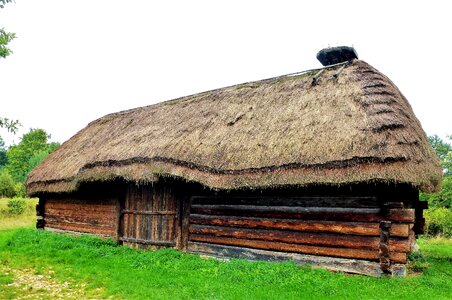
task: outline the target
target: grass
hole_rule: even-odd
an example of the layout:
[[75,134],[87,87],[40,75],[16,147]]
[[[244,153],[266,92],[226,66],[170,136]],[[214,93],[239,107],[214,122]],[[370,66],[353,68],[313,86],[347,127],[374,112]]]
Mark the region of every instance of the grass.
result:
[[20,227],[30,227],[36,225],[36,212],[35,208],[38,201],[37,198],[26,199],[27,202],[25,212],[19,216],[13,214],[9,214],[7,205],[9,198],[0,198],[0,231],[13,229]]
[[[298,266],[291,262],[283,263],[253,262],[241,260],[232,260],[228,262],[205,258],[171,249],[164,249],[157,251],[142,251],[116,245],[114,241],[90,236],[76,237],[35,230],[29,212],[15,219],[26,219],[22,221],[12,221],[10,216],[1,216],[0,235],[0,299],[14,299],[26,297],[30,299],[97,299],[101,298],[126,299],[324,299],[451,299],[452,283],[452,240],[443,238],[421,239],[419,243],[422,252],[412,256],[417,259],[412,267],[414,271],[423,270],[422,274],[416,273],[404,278],[376,278],[338,273]],[[11,229],[15,224],[28,224],[24,227]],[[0,211],[5,207],[1,203]],[[30,207],[34,203],[30,199]]]
[[14,270],[26,270],[62,283],[71,282],[70,289],[76,285],[87,298],[111,297],[117,299],[264,299],[317,299],[322,298],[347,299],[450,299],[452,287],[452,241],[443,239],[421,240],[420,243],[424,258],[428,265],[423,274],[404,278],[375,278],[334,273],[320,269],[302,268],[290,262],[283,263],[252,262],[240,260],[225,262],[213,259],[203,259],[196,255],[187,254],[171,249],[164,249],[157,251],[141,251],[118,246],[112,241],[89,236],[76,237],[51,233],[28,228],[0,231],[0,267],[9,269],[8,275],[0,275],[0,298],[13,299],[23,290],[10,285],[14,280]]

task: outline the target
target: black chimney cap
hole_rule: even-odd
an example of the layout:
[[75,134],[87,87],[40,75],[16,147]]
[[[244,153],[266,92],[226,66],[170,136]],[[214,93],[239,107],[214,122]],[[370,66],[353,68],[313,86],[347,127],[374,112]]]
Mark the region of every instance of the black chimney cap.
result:
[[336,47],[327,48],[320,50],[317,54],[317,59],[321,62],[323,66],[327,66],[336,64],[348,61],[353,59],[357,59],[358,57],[357,53],[353,47],[345,46],[340,46]]

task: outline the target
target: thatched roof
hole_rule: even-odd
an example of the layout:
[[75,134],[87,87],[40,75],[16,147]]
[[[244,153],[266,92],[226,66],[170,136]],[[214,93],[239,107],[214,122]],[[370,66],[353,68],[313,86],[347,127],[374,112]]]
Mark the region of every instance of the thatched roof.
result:
[[68,192],[76,189],[82,181],[106,181],[120,178],[140,182],[151,182],[162,176],[171,176],[201,183],[215,189],[257,188],[291,185],[327,184],[338,185],[350,183],[376,181],[409,183],[427,191],[437,190],[442,174],[437,158],[407,100],[390,80],[365,62],[356,60],[345,66],[337,77],[333,76],[345,65],[329,66],[312,85],[316,70],[223,88],[153,105],[110,114],[92,122],[65,143],[29,174],[27,185],[29,194],[44,192]]

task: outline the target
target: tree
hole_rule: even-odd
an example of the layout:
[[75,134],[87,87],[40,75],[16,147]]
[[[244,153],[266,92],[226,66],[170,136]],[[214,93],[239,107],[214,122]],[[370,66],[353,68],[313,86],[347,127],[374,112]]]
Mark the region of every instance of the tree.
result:
[[0,117],[0,128],[4,128],[8,130],[9,132],[16,133],[18,129],[21,125],[19,121],[17,120],[11,120],[7,118],[4,118]]
[[0,172],[0,197],[14,197],[16,193],[15,186],[15,185],[11,176],[6,170],[4,170]]
[[[16,37],[14,33],[6,32],[3,27],[0,30],[0,56],[1,58],[5,58],[13,52],[7,47],[8,43],[12,41]],[[0,0],[0,9],[3,8],[6,3],[12,2],[12,0]]]
[[7,152],[5,148],[5,144],[1,136],[0,137],[0,169],[2,169],[7,163]]
[[[432,135],[434,136],[429,136],[429,141],[436,153],[440,161],[444,171],[444,178],[443,183],[441,189],[438,193],[431,194],[427,194],[421,193],[420,198],[423,200],[427,200],[432,208],[437,208],[441,207],[452,208],[452,146],[440,138],[436,135]],[[448,136],[448,140],[452,140],[452,136]]]
[[[435,151],[437,155],[440,160],[441,164],[446,175],[452,175],[452,146],[449,144],[445,142],[439,137],[437,135],[433,135],[428,137],[430,143]],[[448,136],[448,140],[452,140],[452,136]]]
[[55,150],[60,145],[57,143],[47,143],[50,136],[42,129],[30,129],[30,131],[22,136],[21,142],[19,144],[11,146],[7,151],[8,163],[6,168],[12,176],[15,182],[20,182],[24,183],[29,172],[36,166],[36,162],[38,158],[42,161],[45,157]]

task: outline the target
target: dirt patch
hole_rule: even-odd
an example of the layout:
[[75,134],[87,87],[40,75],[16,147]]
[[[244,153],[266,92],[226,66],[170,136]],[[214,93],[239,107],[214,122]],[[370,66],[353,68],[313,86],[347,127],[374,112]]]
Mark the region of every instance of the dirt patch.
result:
[[61,283],[53,277],[54,272],[50,268],[41,274],[36,274],[35,269],[23,269],[21,270],[4,267],[0,270],[5,276],[11,274],[13,277],[13,282],[6,285],[22,292],[15,299],[79,299],[87,298],[84,289],[85,285],[68,282]]

